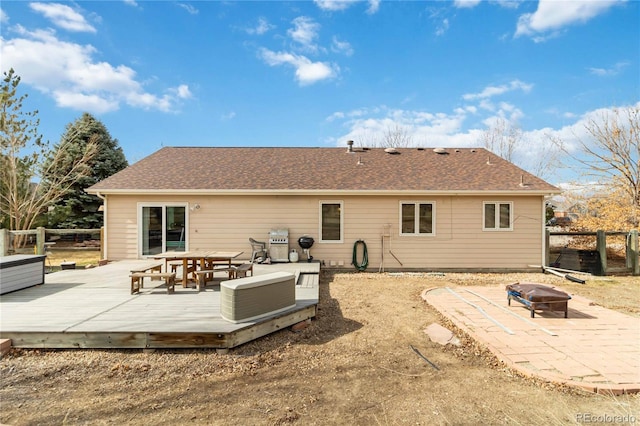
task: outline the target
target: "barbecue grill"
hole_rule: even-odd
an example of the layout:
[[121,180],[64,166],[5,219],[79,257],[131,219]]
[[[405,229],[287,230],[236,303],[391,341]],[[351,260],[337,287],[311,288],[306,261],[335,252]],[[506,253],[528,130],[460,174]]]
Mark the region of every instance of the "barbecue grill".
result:
[[302,248],[304,252],[307,257],[307,261],[310,262],[313,260],[313,256],[310,255],[310,249],[313,245],[314,244],[314,240],[312,237],[308,236],[303,236],[298,239],[298,243],[301,248]]
[[289,234],[288,229],[272,229],[269,234],[269,252],[270,258],[272,262],[289,262]]

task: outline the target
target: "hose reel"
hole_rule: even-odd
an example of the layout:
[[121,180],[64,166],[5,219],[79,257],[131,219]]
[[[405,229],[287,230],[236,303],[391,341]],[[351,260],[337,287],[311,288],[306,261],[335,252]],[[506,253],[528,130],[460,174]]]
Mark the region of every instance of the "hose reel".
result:
[[[352,263],[357,270],[361,272],[366,270],[368,263],[368,253],[366,244],[364,240],[357,240],[354,244],[353,250]],[[358,263],[358,247],[362,245],[362,261]]]

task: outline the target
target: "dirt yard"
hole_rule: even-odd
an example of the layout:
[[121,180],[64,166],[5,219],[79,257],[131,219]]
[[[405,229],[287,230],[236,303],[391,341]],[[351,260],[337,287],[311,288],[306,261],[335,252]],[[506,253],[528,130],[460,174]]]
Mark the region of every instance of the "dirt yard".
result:
[[[640,422],[640,397],[633,395],[614,396],[589,394],[522,377],[499,363],[491,354],[461,334],[462,347],[443,347],[430,341],[423,330],[433,322],[453,327],[419,297],[424,289],[435,286],[498,285],[518,281],[548,282],[591,299],[596,303],[640,317],[640,279],[628,277],[589,280],[585,286],[543,274],[500,275],[496,274],[395,275],[368,273],[321,274],[319,313],[309,327],[297,333],[287,329],[237,348],[224,355],[211,351],[139,351],[75,350],[63,351],[13,350],[0,361],[0,423],[14,425],[75,424],[236,425],[375,425],[579,424],[594,420]],[[438,367],[437,371],[410,348],[411,345]]]

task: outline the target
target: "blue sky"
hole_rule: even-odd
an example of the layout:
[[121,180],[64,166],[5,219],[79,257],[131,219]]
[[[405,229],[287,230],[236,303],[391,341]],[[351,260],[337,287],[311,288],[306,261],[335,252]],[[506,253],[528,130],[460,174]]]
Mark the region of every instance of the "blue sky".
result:
[[[12,67],[22,79],[21,90],[30,95],[24,109],[39,111],[40,131],[50,142],[58,142],[66,126],[87,111],[101,120],[123,148],[130,164],[165,146],[344,146],[350,138],[360,145],[371,145],[390,129],[402,128],[414,145],[426,147],[478,147],[482,133],[499,117],[522,129],[524,143],[518,147],[514,161],[523,167],[549,144],[548,135],[570,142],[584,136],[584,123],[614,108],[635,105],[640,102],[640,3],[635,1],[413,1],[403,2],[367,1],[135,1],[35,2],[2,0],[0,63],[3,72]],[[556,185],[575,177],[567,171],[543,177]]]

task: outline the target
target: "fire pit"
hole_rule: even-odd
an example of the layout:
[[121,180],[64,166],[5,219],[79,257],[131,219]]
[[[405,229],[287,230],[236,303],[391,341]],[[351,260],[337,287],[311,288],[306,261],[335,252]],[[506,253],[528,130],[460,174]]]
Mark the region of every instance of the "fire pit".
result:
[[313,256],[310,255],[310,249],[313,245],[314,244],[314,240],[312,237],[308,236],[303,236],[298,239],[298,243],[307,257],[307,261],[310,262],[313,260]]

